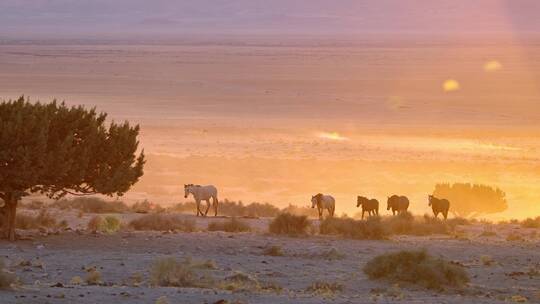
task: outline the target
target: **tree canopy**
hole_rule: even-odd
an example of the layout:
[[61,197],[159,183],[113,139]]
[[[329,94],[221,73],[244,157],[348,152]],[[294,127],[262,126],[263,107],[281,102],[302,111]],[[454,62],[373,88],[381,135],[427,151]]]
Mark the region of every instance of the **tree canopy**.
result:
[[508,208],[505,194],[501,189],[479,184],[461,183],[456,183],[451,185],[448,183],[436,184],[433,195],[438,198],[444,198],[450,200],[450,210],[460,216],[474,216],[482,214],[486,214],[502,212]]
[[0,103],[0,197],[5,203],[7,210],[9,238],[13,238],[13,228],[16,205],[20,198],[31,193],[40,193],[52,198],[59,198],[69,194],[79,195],[100,194],[121,196],[135,184],[143,174],[143,167],[145,162],[144,153],[139,151],[138,143],[139,126],[132,126],[127,122],[121,123],[107,122],[107,114],[97,113],[95,108],[87,109],[81,106],[68,107],[63,103],[54,102],[48,103],[33,103],[23,97],[16,100],[10,100]]

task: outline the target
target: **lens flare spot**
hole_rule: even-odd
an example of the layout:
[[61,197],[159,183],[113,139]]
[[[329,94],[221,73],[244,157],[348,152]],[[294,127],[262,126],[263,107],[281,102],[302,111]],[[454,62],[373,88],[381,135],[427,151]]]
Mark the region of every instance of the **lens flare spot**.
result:
[[502,69],[502,65],[499,61],[493,60],[494,61],[489,61],[484,64],[484,70],[487,72],[494,72]]
[[341,135],[337,132],[321,132],[316,136],[322,139],[328,140],[339,141],[344,141],[348,140],[348,138]]
[[460,89],[460,85],[458,81],[453,79],[447,79],[443,84],[443,90],[446,92],[450,92],[457,91]]

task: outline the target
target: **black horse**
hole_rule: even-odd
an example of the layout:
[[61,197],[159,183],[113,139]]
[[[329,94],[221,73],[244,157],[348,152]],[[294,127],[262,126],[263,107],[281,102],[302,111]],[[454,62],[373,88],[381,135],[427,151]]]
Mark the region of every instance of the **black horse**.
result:
[[362,220],[364,217],[364,212],[366,212],[367,211],[369,216],[376,215],[378,216],[379,204],[378,200],[374,199],[369,199],[365,197],[361,196],[357,196],[357,207],[361,207],[359,206],[362,205]]
[[449,211],[450,203],[447,199],[439,199],[433,196],[434,195],[429,195],[428,199],[429,201],[429,206],[431,206],[435,217],[437,217],[439,213],[443,214],[445,220],[447,219],[448,211]]
[[409,206],[409,202],[408,198],[404,196],[393,195],[390,197],[388,197],[387,204],[387,210],[388,210],[392,209],[393,215],[398,214],[400,214],[406,212]]

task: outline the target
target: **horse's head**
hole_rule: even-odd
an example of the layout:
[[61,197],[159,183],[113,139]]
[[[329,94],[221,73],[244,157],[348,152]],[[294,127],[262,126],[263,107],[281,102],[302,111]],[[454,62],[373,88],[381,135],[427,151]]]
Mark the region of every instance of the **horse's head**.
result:
[[312,204],[312,208],[315,208],[317,206],[318,200],[318,195],[314,195],[316,196],[312,196],[311,200]]
[[185,194],[184,196],[186,199],[191,192],[192,186],[194,185],[190,184],[185,184],[184,186],[184,190]]
[[388,197],[387,202],[387,210],[390,210],[392,203],[391,204],[392,198],[390,197]]
[[361,207],[359,206],[362,205],[363,201],[363,197],[359,196],[357,196],[357,207]]
[[433,195],[429,195],[428,198],[429,203],[428,206],[432,206],[432,199],[435,197]]

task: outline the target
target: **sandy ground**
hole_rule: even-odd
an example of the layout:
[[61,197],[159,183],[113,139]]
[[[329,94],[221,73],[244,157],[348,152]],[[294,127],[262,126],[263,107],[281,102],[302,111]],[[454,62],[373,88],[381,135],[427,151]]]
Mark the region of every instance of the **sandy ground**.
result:
[[[539,229],[525,229],[509,224],[490,227],[481,223],[459,227],[461,237],[437,235],[425,237],[402,236],[386,241],[365,241],[341,239],[337,237],[317,236],[294,238],[269,235],[266,231],[269,219],[246,219],[255,231],[247,233],[202,232],[186,233],[169,233],[124,231],[113,235],[105,235],[64,231],[57,235],[40,236],[34,232],[23,232],[32,235],[32,240],[20,241],[14,243],[0,242],[0,255],[20,278],[22,285],[13,291],[0,291],[1,303],[151,303],[165,295],[170,303],[213,303],[222,299],[232,302],[245,303],[493,303],[508,301],[512,296],[520,295],[528,298],[531,303],[540,302],[540,277],[524,274],[531,269],[540,270],[540,246]],[[379,254],[401,250],[426,248],[431,254],[464,264],[472,279],[466,291],[441,293],[410,286],[394,286],[384,281],[370,281],[361,270],[368,260]],[[222,289],[157,287],[148,286],[149,271],[153,262],[162,257],[191,258],[196,261],[213,260],[218,267],[206,272],[219,282],[239,271],[255,278],[262,286],[273,285],[282,287],[282,291],[256,290],[230,292]],[[77,285],[69,283],[74,276],[86,277],[85,267],[96,267],[101,272],[103,284],[99,286]],[[315,281],[343,284],[343,290],[334,294],[316,294],[306,290]],[[79,220],[74,212],[64,216],[74,230],[83,227],[92,215],[86,215]],[[272,245],[281,246],[285,256],[266,256],[262,250]],[[130,282],[130,277],[137,273],[141,273],[145,281],[137,288]],[[518,232],[526,241],[508,242],[505,236]],[[211,218],[198,219],[196,224],[202,231],[210,221],[223,220]],[[491,256],[495,264],[485,266],[480,260],[483,255]],[[494,229],[496,236],[483,237],[479,235],[486,229]],[[125,221],[141,215],[117,215]],[[32,261],[30,266],[17,266],[22,261]],[[61,287],[53,287],[59,282]],[[186,218],[195,218],[186,214]]]

